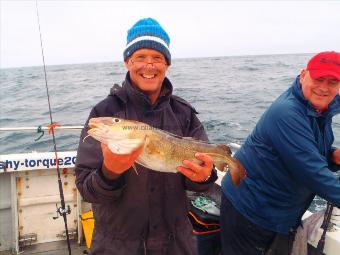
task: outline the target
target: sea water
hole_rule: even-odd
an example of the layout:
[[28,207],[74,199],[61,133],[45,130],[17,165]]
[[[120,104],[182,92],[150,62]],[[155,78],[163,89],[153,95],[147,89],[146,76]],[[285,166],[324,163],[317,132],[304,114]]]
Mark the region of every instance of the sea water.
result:
[[[310,54],[243,56],[182,59],[173,59],[167,75],[174,87],[174,94],[180,96],[192,104],[199,113],[198,116],[204,125],[211,141],[215,143],[235,143],[242,144],[253,128],[260,117],[270,104],[284,91],[289,87],[311,56]],[[53,121],[63,125],[83,125],[92,107],[107,96],[114,83],[121,84],[125,77],[126,71],[123,61],[110,63],[97,63],[47,66],[47,78],[53,117]],[[28,67],[4,69],[0,69],[0,127],[15,127],[49,125],[49,116],[43,68],[39,67]],[[45,132],[44,136],[38,140],[40,135],[35,131],[0,132],[0,154],[19,153],[35,151],[53,151],[52,137]],[[59,151],[76,150],[79,140],[80,131],[56,131],[57,147]],[[333,120],[333,127],[336,146],[340,146],[340,116],[336,116]],[[317,199],[313,205],[323,204],[321,200]]]

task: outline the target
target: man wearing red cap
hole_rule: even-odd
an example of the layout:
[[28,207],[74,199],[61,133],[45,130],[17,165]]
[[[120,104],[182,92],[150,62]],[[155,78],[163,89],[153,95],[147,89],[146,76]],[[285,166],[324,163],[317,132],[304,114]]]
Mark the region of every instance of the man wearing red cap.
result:
[[279,248],[279,254],[289,254],[291,241],[289,233],[299,225],[302,215],[308,209],[316,194],[340,207],[340,185],[339,178],[332,171],[340,170],[340,149],[333,146],[332,118],[340,112],[340,52],[321,52],[311,58],[306,67],[296,79],[291,87],[278,98],[273,103],[263,115],[250,135],[235,156],[246,168],[248,176],[237,188],[232,185],[230,175],[226,175],[222,181],[221,228],[223,254],[264,254],[269,248],[275,237],[281,237],[285,251]]

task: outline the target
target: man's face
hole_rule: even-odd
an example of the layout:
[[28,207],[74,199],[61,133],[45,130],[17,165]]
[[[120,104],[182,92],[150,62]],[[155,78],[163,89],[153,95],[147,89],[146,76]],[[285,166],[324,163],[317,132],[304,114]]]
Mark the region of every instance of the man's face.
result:
[[303,69],[300,76],[300,82],[302,86],[303,94],[306,100],[307,100],[312,104],[315,109],[319,110],[323,110],[327,109],[329,104],[335,97],[339,93],[340,85],[340,81],[332,76],[324,76],[314,79],[310,75],[309,71]]
[[161,90],[162,84],[165,77],[166,72],[168,68],[164,55],[159,52],[155,50],[149,49],[141,49],[134,52],[132,56],[124,63],[126,67],[130,73],[130,78],[135,86],[149,96],[158,97]]

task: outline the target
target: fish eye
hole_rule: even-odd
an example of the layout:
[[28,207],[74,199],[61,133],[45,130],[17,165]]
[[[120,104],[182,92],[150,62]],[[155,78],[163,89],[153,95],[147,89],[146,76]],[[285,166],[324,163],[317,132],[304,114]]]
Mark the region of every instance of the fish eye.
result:
[[117,123],[121,122],[121,120],[117,118],[113,118],[113,122],[116,123]]

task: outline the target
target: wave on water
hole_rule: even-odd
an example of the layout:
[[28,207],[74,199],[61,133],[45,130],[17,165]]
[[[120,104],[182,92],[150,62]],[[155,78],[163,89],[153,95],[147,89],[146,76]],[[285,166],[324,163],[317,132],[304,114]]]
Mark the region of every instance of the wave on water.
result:
[[248,71],[256,71],[260,70],[260,68],[248,66],[243,66],[239,67],[235,70]]

